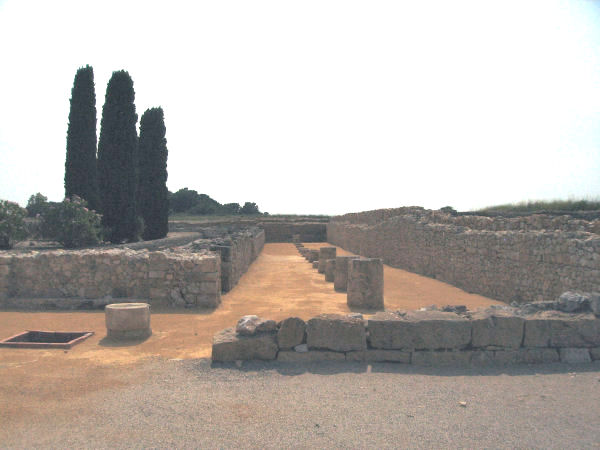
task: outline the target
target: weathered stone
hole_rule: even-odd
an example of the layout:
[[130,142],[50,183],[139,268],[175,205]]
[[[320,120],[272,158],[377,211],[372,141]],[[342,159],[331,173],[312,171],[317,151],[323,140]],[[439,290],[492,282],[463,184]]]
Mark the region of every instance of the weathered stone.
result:
[[304,353],[308,352],[308,348],[307,344],[303,343],[305,344],[301,344],[294,347],[294,351],[300,353]]
[[411,354],[410,352],[394,350],[369,349],[362,351],[352,351],[346,353],[346,360],[349,361],[372,362],[389,362],[410,363],[411,358]]
[[307,342],[309,349],[322,349],[342,352],[356,350],[362,350],[366,349],[366,335],[364,321],[358,318],[353,318],[345,315],[337,314],[322,314],[309,320],[306,327],[307,337]]
[[471,341],[471,322],[463,317],[453,313],[437,311],[412,311],[402,315],[390,312],[379,312],[367,320],[367,326],[369,334],[369,342],[372,348],[389,349],[422,350],[459,349],[467,347]]
[[305,335],[306,324],[302,319],[295,317],[284,319],[280,324],[277,336],[277,340],[279,348],[285,350],[294,348],[294,347],[303,343]]
[[247,315],[240,318],[236,326],[236,332],[241,335],[250,336],[256,334],[257,332],[270,331],[275,331],[277,328],[277,323],[273,320],[262,319],[255,315]]
[[592,360],[597,361],[595,360],[600,360],[600,347],[594,347],[596,348],[591,348],[589,349],[591,357]]
[[283,350],[278,353],[277,360],[282,362],[305,363],[327,361],[345,361],[345,354],[340,352],[312,350],[307,352],[299,352]]
[[319,261],[313,261],[312,264],[312,268],[314,269],[318,269]]
[[524,319],[502,310],[489,309],[482,312],[473,313],[472,318],[472,325],[473,329],[472,336],[472,346],[476,348],[485,348],[490,346],[508,348],[520,348],[523,339]]
[[591,294],[590,295],[590,307],[592,311],[596,316],[600,316],[600,293],[593,293]]
[[547,311],[534,314],[525,318],[525,334],[523,344],[524,347],[591,347],[600,345],[600,319],[596,318],[593,314],[570,314],[554,311]]
[[315,249],[311,249],[309,253],[308,254],[308,258],[309,262],[319,261],[319,250]]
[[146,338],[152,334],[150,326],[150,306],[146,303],[128,303],[110,304],[105,307],[105,318],[108,337],[116,339],[129,339]]
[[422,366],[465,366],[470,365],[472,352],[470,351],[416,351],[412,353],[411,364]]
[[258,316],[254,315],[247,315],[240,318],[236,326],[236,332],[241,335],[248,336],[255,335],[257,327],[261,320]]
[[345,256],[336,256],[336,260],[334,278],[334,290],[340,292],[346,292],[347,290],[349,264],[349,260],[361,258],[358,256]]
[[273,332],[268,332],[258,333],[253,336],[245,336],[237,334],[233,328],[228,328],[214,335],[212,349],[212,361],[223,361],[250,360],[256,359],[261,360],[272,360],[276,358],[278,349],[276,341],[276,334]]
[[496,362],[503,364],[537,364],[557,362],[559,361],[559,355],[557,350],[552,348],[522,348],[517,350],[495,351],[494,354],[494,358]]
[[560,361],[571,364],[590,363],[592,359],[591,360],[590,351],[586,348],[559,348]]
[[559,297],[557,306],[560,311],[571,313],[576,312],[580,312],[588,310],[589,306],[589,300],[586,296],[579,294],[575,292],[568,291],[565,292]]
[[325,270],[326,261],[330,259],[336,259],[336,247],[321,247],[319,250],[319,259],[318,272],[324,274]]
[[325,281],[328,282],[333,282],[334,280],[335,268],[336,260],[334,259],[330,259],[325,261]]
[[384,288],[383,269],[383,264],[381,259],[353,259],[349,261],[347,289],[347,303],[349,307],[365,308],[370,309],[383,309],[384,305],[383,288]]

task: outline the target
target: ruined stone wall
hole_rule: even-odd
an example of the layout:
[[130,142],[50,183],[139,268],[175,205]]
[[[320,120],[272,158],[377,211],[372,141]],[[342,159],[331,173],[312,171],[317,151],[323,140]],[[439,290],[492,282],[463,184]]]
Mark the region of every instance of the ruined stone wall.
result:
[[248,227],[232,231],[228,231],[226,235],[219,234],[215,227],[209,227],[200,232],[205,236],[195,241],[188,246],[191,251],[204,251],[208,250],[218,253],[221,259],[221,284],[222,292],[228,292],[237,284],[242,275],[246,273],[251,264],[258,256],[264,247],[265,239],[265,232],[261,228],[255,227]]
[[[102,306],[120,298],[137,298],[156,304],[197,307],[216,307],[220,302],[220,256],[213,253],[200,253],[115,249],[91,249],[76,251],[55,251],[0,255],[0,300],[5,307],[27,307],[28,299],[47,299],[43,301],[28,301],[31,307],[52,307],[61,308],[66,305],[74,308]],[[61,303],[61,298],[70,300]]]
[[[514,309],[501,307],[460,313],[436,311],[379,312],[367,319],[358,314],[322,314],[305,322],[296,316],[277,323],[254,316],[242,317],[235,328],[229,328],[213,336],[212,361],[232,361],[257,359],[290,362],[334,361],[379,362],[394,362],[426,366],[460,365],[465,366],[500,366],[523,363],[548,363],[561,361],[567,363],[587,363],[600,359],[600,320],[594,312],[567,313],[556,311],[538,311],[531,314]],[[596,312],[600,314],[600,297],[596,296]]]
[[386,264],[445,281],[467,291],[509,302],[520,302],[555,298],[566,290],[600,291],[600,236],[597,232],[599,222],[578,220],[563,216],[556,217],[535,215],[522,218],[503,219],[472,216],[456,217],[436,211],[430,211],[419,208],[399,208],[344,215],[333,218],[327,226],[328,242],[365,257],[382,258]]

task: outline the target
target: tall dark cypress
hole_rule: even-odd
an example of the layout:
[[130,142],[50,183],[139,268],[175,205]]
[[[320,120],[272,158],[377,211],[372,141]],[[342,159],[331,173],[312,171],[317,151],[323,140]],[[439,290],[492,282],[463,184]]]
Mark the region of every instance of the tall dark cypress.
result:
[[100,136],[98,148],[98,176],[101,208],[103,224],[108,230],[108,238],[111,242],[134,241],[139,240],[140,222],[138,218],[136,201],[137,179],[137,146],[138,142],[136,126],[137,116],[134,102],[135,96],[132,79],[127,71],[114,71],[108,83],[102,114]]
[[167,177],[167,161],[168,153],[165,136],[166,130],[163,111],[161,107],[147,109],[140,119],[140,131],[138,152],[139,158],[139,175],[138,204],[141,216],[144,221],[144,231],[143,236],[145,240],[162,238],[166,236],[168,231],[168,190],[166,185]]
[[64,184],[65,188],[65,197],[76,195],[86,200],[90,209],[98,209],[98,191],[96,157],[97,134],[96,129],[97,122],[95,89],[93,69],[90,65],[78,69],[74,79],[73,87],[71,93],[69,119],[67,134],[66,156]]

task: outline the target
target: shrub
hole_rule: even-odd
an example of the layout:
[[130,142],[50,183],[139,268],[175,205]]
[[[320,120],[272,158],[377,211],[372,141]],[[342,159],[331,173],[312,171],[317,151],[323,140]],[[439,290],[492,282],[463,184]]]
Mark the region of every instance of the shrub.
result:
[[90,211],[86,206],[86,202],[77,196],[73,195],[71,199],[67,198],[62,202],[48,209],[42,217],[41,230],[42,235],[46,238],[55,240],[62,244],[65,248],[76,248],[85,246],[96,245],[101,241],[101,216],[94,211]]
[[30,197],[27,204],[26,208],[28,217],[36,217],[38,214],[41,215],[43,214],[48,206],[48,201],[47,197],[38,192]]
[[27,236],[24,219],[26,215],[26,210],[22,208],[16,203],[5,200],[0,200],[0,248],[5,249],[12,248],[15,242],[25,239]]

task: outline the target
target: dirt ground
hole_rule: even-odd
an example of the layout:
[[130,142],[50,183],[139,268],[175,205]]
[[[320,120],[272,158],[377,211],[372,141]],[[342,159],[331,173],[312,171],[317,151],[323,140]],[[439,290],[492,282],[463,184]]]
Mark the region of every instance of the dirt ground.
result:
[[[300,255],[292,244],[266,244],[264,250],[233,290],[222,297],[222,305],[215,310],[174,310],[153,308],[151,322],[153,335],[145,341],[125,344],[117,344],[107,341],[103,311],[51,312],[0,311],[0,337],[5,338],[25,330],[94,331],[95,335],[69,350],[0,349],[0,420],[12,422],[22,420],[43,405],[46,412],[67,407],[62,403],[106,388],[113,388],[143,381],[143,376],[129,369],[137,362],[148,358],[183,359],[210,357],[212,337],[217,331],[234,325],[242,315],[253,314],[277,320],[292,316],[307,319],[321,313],[347,313],[346,295],[333,291],[333,283],[329,283]],[[473,308],[498,303],[485,297],[469,294],[445,283],[385,266],[385,302],[387,310],[413,309],[429,305],[463,304]],[[306,244],[317,248],[326,244]],[[347,253],[340,249],[339,254]]]

